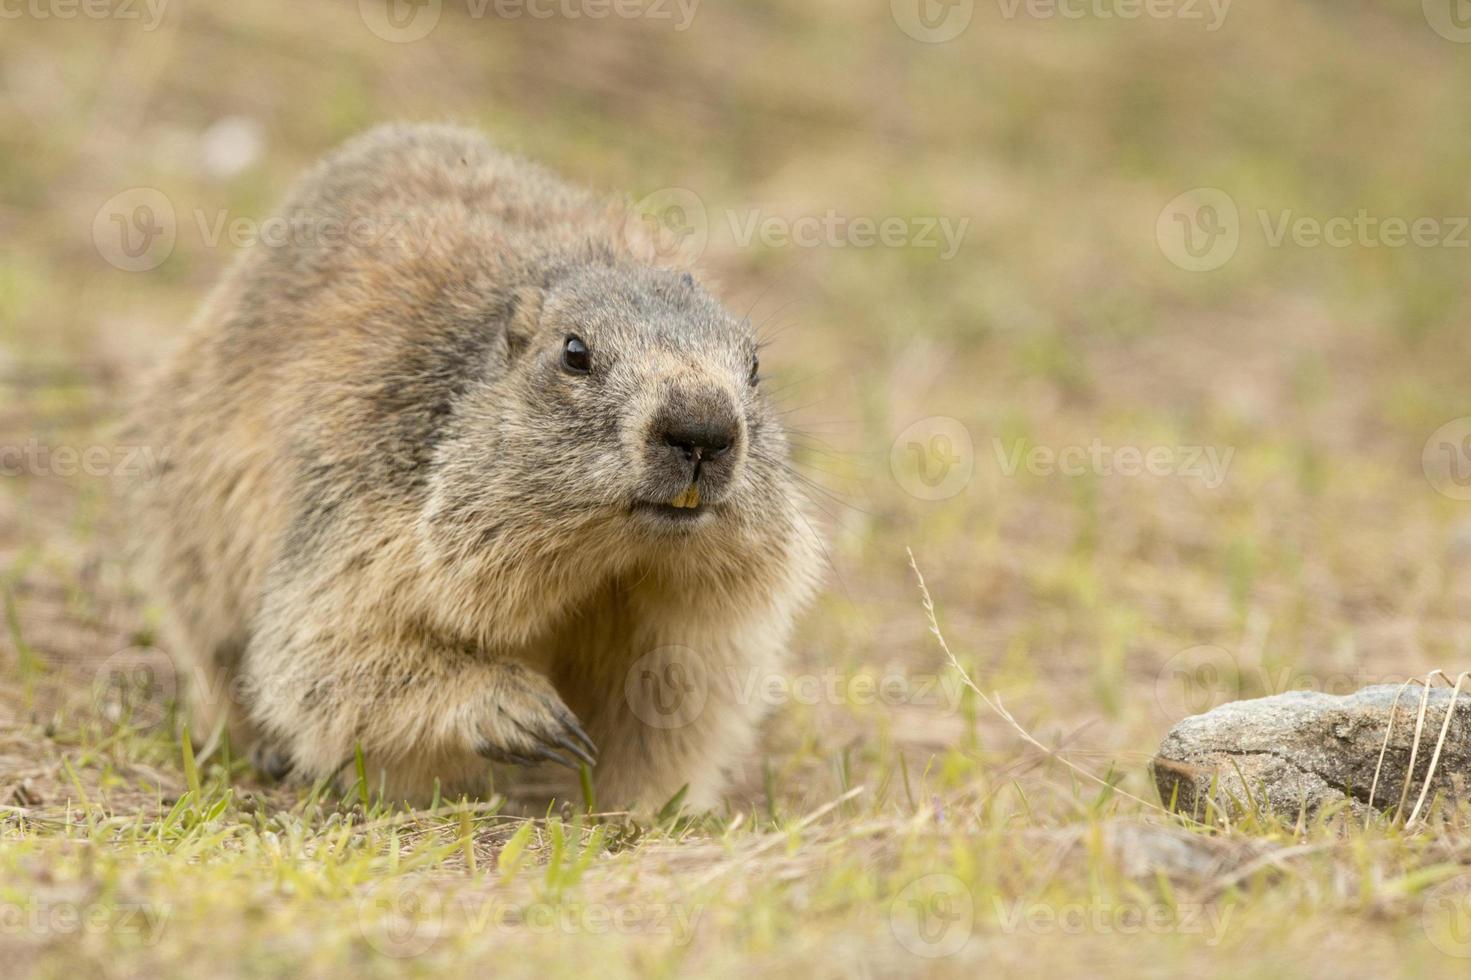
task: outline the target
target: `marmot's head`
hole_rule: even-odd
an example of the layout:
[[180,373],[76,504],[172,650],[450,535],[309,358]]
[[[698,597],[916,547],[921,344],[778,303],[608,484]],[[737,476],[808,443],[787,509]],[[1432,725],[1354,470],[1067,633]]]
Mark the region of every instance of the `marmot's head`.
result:
[[537,542],[559,546],[570,536],[584,544],[590,562],[600,555],[721,553],[735,560],[760,548],[773,558],[773,541],[802,535],[788,450],[778,415],[762,392],[757,341],[749,324],[732,316],[687,274],[638,266],[581,265],[554,279],[549,286],[522,291],[506,338],[482,386],[466,395],[448,451],[441,447],[430,512],[435,539],[468,558],[476,542],[535,552]]

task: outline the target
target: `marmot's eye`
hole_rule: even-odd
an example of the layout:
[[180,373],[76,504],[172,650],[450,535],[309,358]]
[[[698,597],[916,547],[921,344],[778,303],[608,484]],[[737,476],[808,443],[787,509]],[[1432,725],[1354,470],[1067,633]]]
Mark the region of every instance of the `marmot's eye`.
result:
[[565,340],[562,358],[562,366],[569,372],[579,374],[586,374],[591,370],[590,353],[584,341],[575,335],[571,335]]
[[754,386],[759,382],[760,378],[759,374],[760,366],[759,356],[753,354],[749,376],[749,383]]

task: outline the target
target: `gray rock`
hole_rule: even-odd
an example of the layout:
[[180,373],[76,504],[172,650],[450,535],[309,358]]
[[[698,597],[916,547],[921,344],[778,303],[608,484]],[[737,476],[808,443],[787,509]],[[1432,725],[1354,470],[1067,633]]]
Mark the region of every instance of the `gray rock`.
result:
[[[1309,816],[1334,803],[1361,817],[1367,812],[1377,762],[1399,685],[1382,685],[1341,697],[1305,690],[1226,704],[1178,723],[1166,737],[1150,767],[1162,799],[1182,812],[1204,817],[1210,799],[1223,811],[1239,816],[1255,807],[1294,821],[1301,811]],[[1394,812],[1404,790],[1423,687],[1405,688],[1394,714],[1394,725],[1373,799],[1374,809]],[[1471,781],[1471,693],[1461,691],[1425,807],[1437,793],[1452,800],[1467,799],[1466,788]],[[1450,688],[1432,689],[1404,811],[1407,817],[1417,800],[1451,701]]]

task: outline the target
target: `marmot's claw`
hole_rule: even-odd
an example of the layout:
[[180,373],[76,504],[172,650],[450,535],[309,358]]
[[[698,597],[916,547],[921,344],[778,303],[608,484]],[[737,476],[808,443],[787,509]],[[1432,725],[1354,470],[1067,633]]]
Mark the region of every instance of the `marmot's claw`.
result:
[[596,748],[578,720],[546,678],[518,664],[503,662],[499,666],[500,674],[480,721],[475,740],[478,753],[495,761],[527,766],[548,761],[575,770],[582,764],[596,765]]
[[521,766],[532,766],[548,760],[575,770],[578,764],[550,749],[538,746],[527,752],[509,752],[490,746],[485,746],[480,749],[480,754],[496,762]]
[[[558,735],[555,740],[555,744],[569,751],[578,759],[590,766],[596,766],[595,745],[592,753],[581,745],[569,740],[566,736]],[[587,745],[591,745],[591,741],[587,741]]]
[[578,764],[574,761],[553,750],[544,748],[538,751],[538,758],[555,763],[574,770],[578,769]]
[[559,718],[563,725],[586,747],[586,751],[565,743],[561,743],[589,765],[596,765],[595,757],[598,750],[596,745],[580,724],[577,718],[569,711],[563,713]]
[[478,754],[494,762],[522,766],[536,765],[537,760],[527,755],[521,753],[508,751],[486,743],[478,748]]
[[[591,766],[596,764],[595,758],[579,745],[573,742],[560,732],[540,732],[517,721],[517,727],[528,737],[539,742],[529,752],[534,761],[551,761],[575,770],[579,767],[576,762],[555,751],[553,746],[558,746],[566,749],[579,759]],[[567,724],[559,713],[558,721]]]

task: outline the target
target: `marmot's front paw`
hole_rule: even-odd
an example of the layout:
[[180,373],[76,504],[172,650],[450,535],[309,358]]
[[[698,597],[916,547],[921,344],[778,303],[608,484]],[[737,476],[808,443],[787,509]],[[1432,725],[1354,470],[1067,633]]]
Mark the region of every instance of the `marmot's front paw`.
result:
[[[505,661],[498,663],[495,682],[488,696],[478,723],[476,751],[493,761],[523,765],[549,761],[575,769],[578,760],[595,766],[596,746],[547,679],[518,663]],[[571,759],[557,749],[571,753]]]

